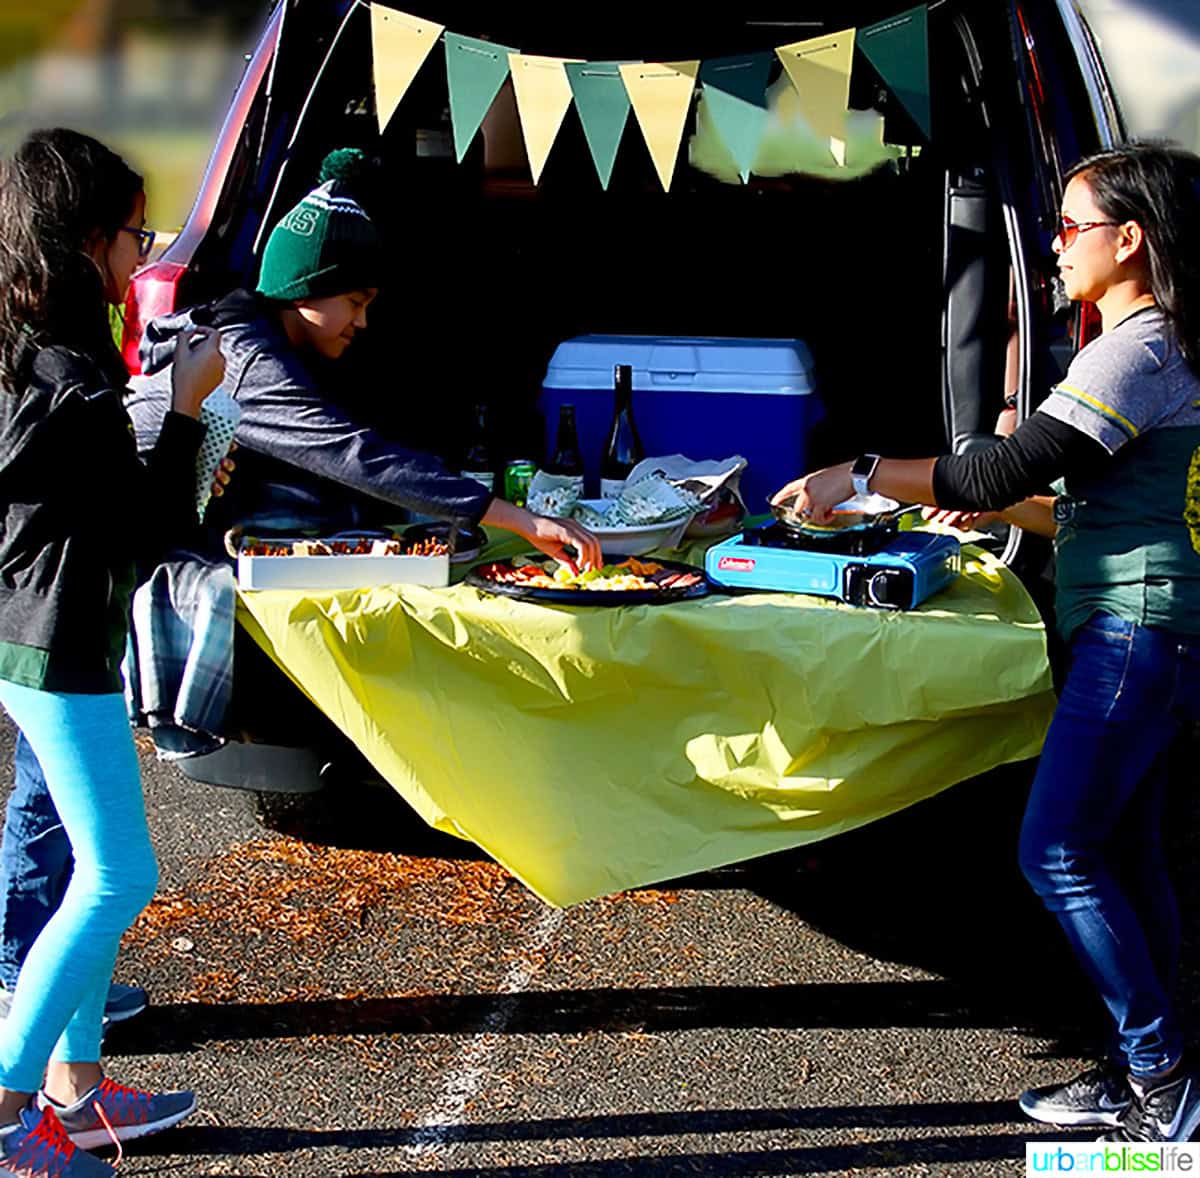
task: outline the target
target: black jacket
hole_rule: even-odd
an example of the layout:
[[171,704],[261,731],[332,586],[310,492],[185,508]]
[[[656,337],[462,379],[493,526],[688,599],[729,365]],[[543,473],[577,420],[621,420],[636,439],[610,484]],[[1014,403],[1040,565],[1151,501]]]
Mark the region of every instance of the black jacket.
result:
[[194,463],[204,428],[194,418],[168,413],[157,445],[144,463],[138,457],[131,423],[122,402],[125,389],[115,388],[91,359],[61,346],[30,347],[24,359],[20,389],[0,388],[0,677],[40,689],[84,693],[120,691],[119,665],[123,654],[135,557],[152,555],[172,540],[176,531],[195,524]]

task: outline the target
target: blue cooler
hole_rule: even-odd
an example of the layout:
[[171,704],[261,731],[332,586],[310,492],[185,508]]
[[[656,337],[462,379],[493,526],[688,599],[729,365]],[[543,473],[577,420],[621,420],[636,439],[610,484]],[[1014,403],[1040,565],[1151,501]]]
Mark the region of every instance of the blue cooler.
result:
[[600,464],[613,413],[613,367],[625,363],[633,368],[634,414],[647,457],[681,453],[693,460],[722,459],[739,453],[749,461],[740,486],[748,508],[753,514],[767,510],[769,496],[788,480],[806,472],[807,436],[823,414],[819,400],[813,395],[812,362],[808,347],[800,340],[585,335],[564,341],[556,349],[545,375],[540,404],[546,421],[546,456],[553,454],[561,404],[575,404],[579,440],[586,467],[586,492],[598,495]]

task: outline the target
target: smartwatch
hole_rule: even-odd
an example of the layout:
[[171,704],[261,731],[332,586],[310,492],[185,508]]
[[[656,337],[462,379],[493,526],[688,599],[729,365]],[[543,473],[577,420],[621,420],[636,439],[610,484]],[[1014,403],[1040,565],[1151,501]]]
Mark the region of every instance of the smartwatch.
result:
[[866,496],[870,494],[869,483],[875,472],[880,461],[880,455],[874,454],[865,454],[856,459],[851,469],[851,477],[855,495]]

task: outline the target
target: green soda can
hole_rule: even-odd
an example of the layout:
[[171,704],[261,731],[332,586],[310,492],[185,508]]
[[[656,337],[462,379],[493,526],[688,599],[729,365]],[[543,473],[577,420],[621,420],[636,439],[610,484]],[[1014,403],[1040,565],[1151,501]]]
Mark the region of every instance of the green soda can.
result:
[[514,459],[507,463],[504,474],[504,498],[517,506],[525,507],[530,484],[537,471],[537,465],[532,459]]

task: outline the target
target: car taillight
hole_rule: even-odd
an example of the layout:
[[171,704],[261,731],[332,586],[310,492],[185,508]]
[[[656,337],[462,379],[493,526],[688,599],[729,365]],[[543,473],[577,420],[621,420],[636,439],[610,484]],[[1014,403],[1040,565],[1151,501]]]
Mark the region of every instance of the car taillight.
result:
[[124,361],[131,375],[141,374],[139,351],[145,325],[154,317],[172,312],[177,308],[178,287],[188,268],[181,264],[159,260],[139,270],[132,278],[126,299],[121,349]]

